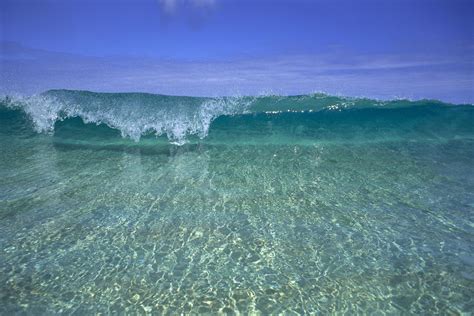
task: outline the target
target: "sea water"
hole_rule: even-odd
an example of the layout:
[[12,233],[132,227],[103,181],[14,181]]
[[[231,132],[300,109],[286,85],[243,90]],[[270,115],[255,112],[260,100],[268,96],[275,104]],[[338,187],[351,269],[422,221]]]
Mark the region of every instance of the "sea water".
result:
[[3,97],[0,107],[0,314],[75,314],[280,313],[315,313],[456,314],[474,311],[474,106],[445,104],[437,101],[377,100],[335,97],[322,94],[286,97],[275,96],[214,98],[176,97],[134,93],[98,93],[58,90],[31,97]]

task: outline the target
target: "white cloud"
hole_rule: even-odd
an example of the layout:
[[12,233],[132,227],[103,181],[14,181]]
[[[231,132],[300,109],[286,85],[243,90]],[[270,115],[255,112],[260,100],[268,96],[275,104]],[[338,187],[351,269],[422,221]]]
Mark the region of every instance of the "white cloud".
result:
[[159,0],[160,5],[164,12],[168,14],[171,14],[175,12],[176,10],[178,0]]
[[165,14],[173,14],[182,8],[189,6],[200,9],[206,9],[214,7],[216,3],[216,0],[158,0],[161,8]]

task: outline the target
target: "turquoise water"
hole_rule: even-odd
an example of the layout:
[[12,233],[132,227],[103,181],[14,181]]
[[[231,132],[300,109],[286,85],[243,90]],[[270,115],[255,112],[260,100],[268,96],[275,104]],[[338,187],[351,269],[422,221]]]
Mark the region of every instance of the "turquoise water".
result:
[[138,94],[106,94],[59,90],[32,97],[5,97],[0,108],[0,314],[67,314],[254,313],[317,313],[455,314],[474,311],[474,108],[470,105],[450,105],[435,101],[381,101],[333,97],[321,94],[290,97],[193,98]]

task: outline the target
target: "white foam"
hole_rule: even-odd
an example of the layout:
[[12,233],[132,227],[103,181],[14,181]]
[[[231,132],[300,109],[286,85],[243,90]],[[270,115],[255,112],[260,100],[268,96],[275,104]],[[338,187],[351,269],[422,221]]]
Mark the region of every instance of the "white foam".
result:
[[28,97],[16,97],[8,102],[7,106],[11,108],[19,108],[25,112],[31,120],[36,131],[40,133],[54,133],[55,122],[78,116],[86,123],[104,124],[121,132],[122,137],[128,137],[138,142],[144,134],[153,133],[157,135],[166,135],[173,144],[183,145],[189,135],[195,135],[202,139],[208,135],[209,128],[213,120],[222,115],[231,115],[245,112],[252,101],[248,98],[235,97],[200,99],[194,99],[193,103],[187,102],[180,102],[178,98],[155,103],[146,102],[142,105],[139,100],[130,102],[112,98],[96,99],[86,104],[76,103],[70,99],[44,95],[39,95]]

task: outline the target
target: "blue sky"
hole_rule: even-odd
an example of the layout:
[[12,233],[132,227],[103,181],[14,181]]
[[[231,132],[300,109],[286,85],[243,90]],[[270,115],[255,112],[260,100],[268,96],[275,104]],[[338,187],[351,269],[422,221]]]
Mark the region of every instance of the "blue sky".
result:
[[357,96],[427,98],[436,98],[454,102],[474,102],[474,1],[458,0],[285,0],[264,1],[200,0],[0,0],[1,36],[0,59],[1,92],[36,93],[51,88],[88,89],[98,91],[141,91],[171,94],[204,95],[276,93],[291,94],[319,91]]

